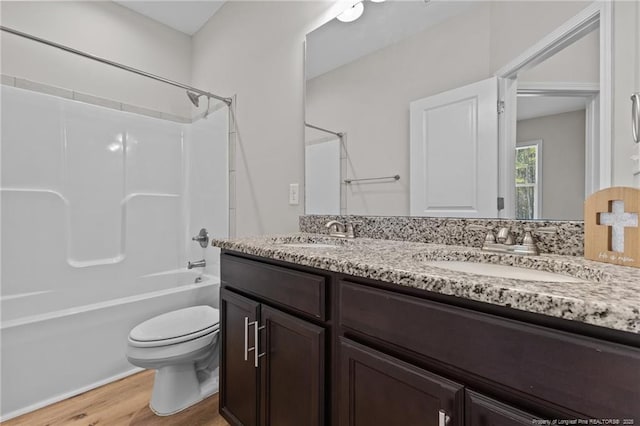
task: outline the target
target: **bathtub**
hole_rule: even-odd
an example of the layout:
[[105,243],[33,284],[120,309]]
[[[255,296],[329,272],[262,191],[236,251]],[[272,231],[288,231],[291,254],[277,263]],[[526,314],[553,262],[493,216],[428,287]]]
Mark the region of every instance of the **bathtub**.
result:
[[100,282],[92,282],[82,286],[75,285],[65,290],[33,292],[3,296],[0,302],[1,375],[2,379],[0,420],[5,420],[70,397],[134,373],[140,370],[127,362],[125,355],[128,334],[131,328],[150,317],[176,309],[205,303],[217,308],[219,301],[219,278],[190,271],[176,270],[147,275],[131,281],[120,282],[116,285]]

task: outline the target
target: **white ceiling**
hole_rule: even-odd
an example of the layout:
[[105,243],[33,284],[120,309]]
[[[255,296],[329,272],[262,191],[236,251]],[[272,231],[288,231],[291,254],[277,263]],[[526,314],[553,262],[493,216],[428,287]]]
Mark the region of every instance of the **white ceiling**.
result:
[[227,0],[173,1],[123,1],[113,0],[117,3],[123,6],[179,31],[191,36],[201,28],[218,10]]
[[587,98],[574,96],[573,97],[551,96],[518,96],[517,101],[517,120],[523,120],[574,111],[583,110],[586,108]]
[[475,1],[436,1],[414,0],[394,1],[390,0],[382,3],[364,2],[364,11],[361,17],[355,21],[346,23],[334,19],[308,34],[306,38],[306,78],[310,79],[346,64],[375,51],[390,45],[466,11],[477,5]]

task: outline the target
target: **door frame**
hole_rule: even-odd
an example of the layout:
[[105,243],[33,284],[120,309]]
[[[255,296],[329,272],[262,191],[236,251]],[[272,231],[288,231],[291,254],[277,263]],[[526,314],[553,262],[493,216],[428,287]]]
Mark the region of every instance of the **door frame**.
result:
[[[585,99],[585,198],[600,189],[600,183],[598,179],[598,172],[600,159],[599,142],[599,110],[600,96],[599,85],[588,83],[563,82],[553,83],[544,82],[540,83],[536,82],[522,82],[517,85],[516,96],[522,94],[541,96],[579,97]],[[517,144],[517,134],[516,139]]]
[[612,175],[612,101],[613,87],[612,83],[613,67],[612,56],[613,6],[611,1],[596,1],[571,18],[496,72],[498,79],[500,107],[504,110],[499,116],[498,130],[499,172],[498,194],[504,198],[505,208],[498,213],[500,218],[513,218],[515,214],[515,176],[516,116],[518,84],[518,74],[539,64],[599,27],[599,93],[595,109],[587,110],[593,122],[591,128],[587,130],[592,132],[592,147],[586,157],[592,173],[585,189],[591,193],[610,186]]

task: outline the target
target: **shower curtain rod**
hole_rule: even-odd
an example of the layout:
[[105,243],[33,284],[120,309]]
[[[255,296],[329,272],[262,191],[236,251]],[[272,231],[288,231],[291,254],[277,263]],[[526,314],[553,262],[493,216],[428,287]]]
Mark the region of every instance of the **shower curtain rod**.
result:
[[4,26],[0,26],[1,30],[21,37],[53,47],[90,59],[130,72],[177,87],[202,95],[219,100],[226,103],[227,105],[231,105],[232,99],[219,96],[187,85],[128,66],[112,61],[60,44],[26,33]]
[[305,122],[305,126],[311,128],[328,133],[335,135],[341,138],[345,134],[341,132],[336,132],[320,127],[310,124]]

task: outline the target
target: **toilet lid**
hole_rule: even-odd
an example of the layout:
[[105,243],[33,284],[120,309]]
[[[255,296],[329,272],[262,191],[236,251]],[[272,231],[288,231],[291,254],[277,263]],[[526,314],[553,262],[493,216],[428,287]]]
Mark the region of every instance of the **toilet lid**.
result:
[[131,340],[143,342],[148,342],[166,340],[191,335],[213,327],[217,328],[219,321],[219,310],[208,306],[202,305],[181,309],[157,316],[142,323],[132,329],[129,336]]

